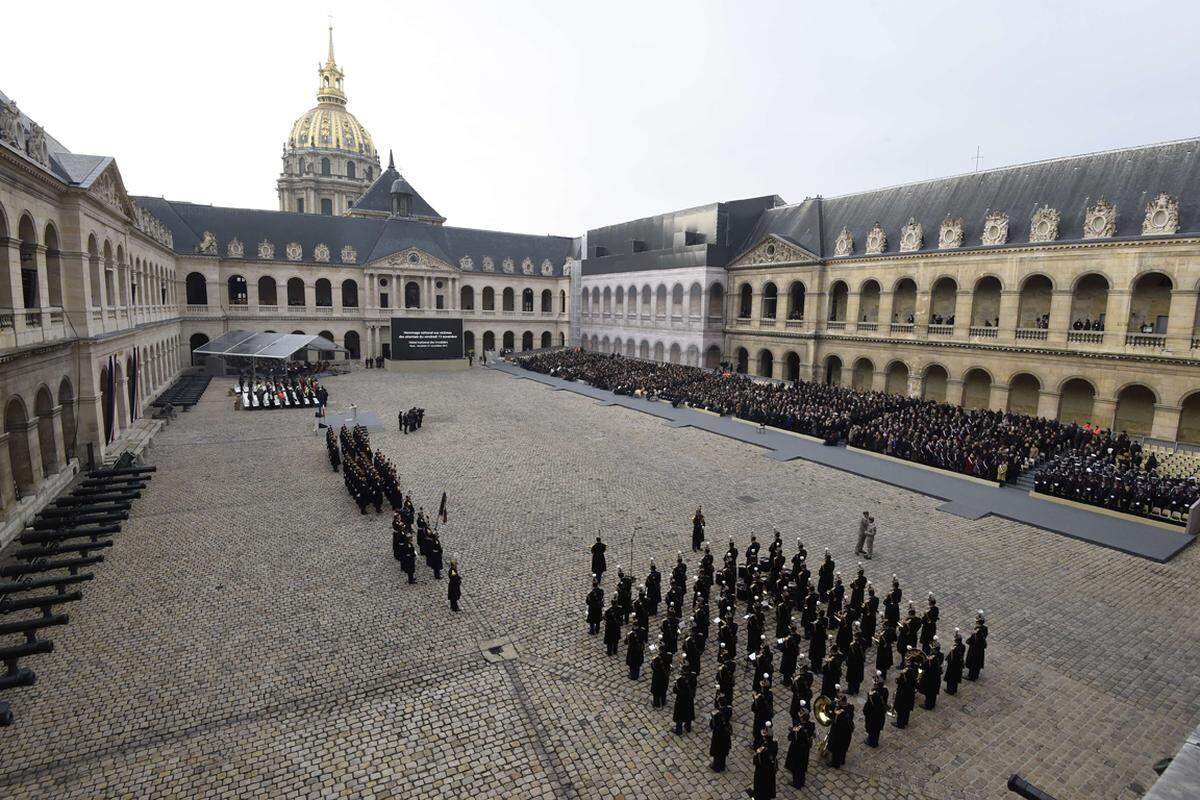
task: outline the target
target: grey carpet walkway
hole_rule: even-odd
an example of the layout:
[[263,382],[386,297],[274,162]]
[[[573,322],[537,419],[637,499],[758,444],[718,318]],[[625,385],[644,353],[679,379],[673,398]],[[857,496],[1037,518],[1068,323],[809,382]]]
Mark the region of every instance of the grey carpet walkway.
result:
[[1190,544],[1193,538],[1181,530],[1175,531],[1040,499],[1019,488],[991,486],[841,446],[828,446],[769,427],[760,432],[756,426],[684,407],[673,408],[669,403],[617,395],[585,384],[528,371],[500,361],[487,366],[517,378],[543,383],[561,391],[569,391],[596,399],[606,405],[617,405],[665,419],[671,427],[694,427],[763,448],[769,458],[783,462],[801,458],[947,501],[938,510],[969,520],[992,515],[1024,523],[1034,527],[1162,563],[1167,562]]

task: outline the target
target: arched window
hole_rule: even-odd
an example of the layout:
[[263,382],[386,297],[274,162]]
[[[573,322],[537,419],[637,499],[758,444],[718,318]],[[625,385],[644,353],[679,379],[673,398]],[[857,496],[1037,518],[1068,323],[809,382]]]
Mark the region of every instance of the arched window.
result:
[[411,281],[405,284],[404,296],[405,308],[420,308],[421,304],[420,287],[415,281]]
[[749,283],[743,283],[739,290],[739,303],[738,318],[749,319],[752,314],[752,302],[753,290]]
[[272,306],[277,305],[277,288],[276,281],[271,276],[262,276],[258,281],[259,305]]
[[246,305],[248,301],[248,290],[246,281],[244,277],[239,275],[233,275],[228,278],[227,284],[228,290],[228,303],[231,305]]
[[474,291],[472,286],[465,285],[460,288],[460,310],[474,310]]
[[372,180],[373,172],[372,167],[368,166],[365,172],[365,179],[368,181]]
[[532,288],[525,288],[522,293],[522,311],[527,312],[533,312],[534,308],[534,294]]
[[306,305],[305,294],[305,287],[303,282],[299,277],[295,277],[288,280],[287,285],[287,296],[288,306],[297,307],[301,307]]
[[352,279],[347,279],[342,282],[342,306],[348,308],[358,307],[358,289],[357,282]]
[[514,292],[512,288],[508,287],[503,290],[502,301],[502,311],[514,311]]
[[503,349],[510,350],[514,349],[514,333],[511,331],[507,331],[503,333],[502,343]]
[[567,306],[567,295],[566,290],[560,290],[560,313],[565,315],[568,311]]
[[332,293],[330,281],[324,278],[319,278],[315,284],[315,303],[317,307],[332,307]]
[[321,173],[323,176],[327,176],[331,175],[331,164],[329,158],[323,157],[320,162]]
[[777,310],[778,292],[776,285],[772,282],[768,282],[764,285],[762,297],[762,317],[765,319],[775,319]]
[[483,337],[483,347],[484,351],[495,351],[495,336],[494,332],[489,330],[484,332]]
[[[327,350],[319,350],[319,360],[332,360],[335,351]],[[319,336],[332,342],[336,342],[336,338],[332,332],[325,330],[323,330],[318,333]]]
[[348,179],[356,179],[356,165],[352,162],[347,162],[346,174]]
[[[482,292],[482,310],[487,311],[495,311],[494,290],[491,286],[484,288]],[[485,350],[490,350],[495,348],[489,348],[485,346]]]
[[544,331],[541,336],[541,340],[540,347],[544,349],[552,346],[552,335],[550,331]]
[[471,353],[475,352],[475,335],[473,331],[468,330],[464,332],[464,353]]
[[541,295],[541,313],[545,314],[549,314],[553,312],[552,305],[552,294],[550,290],[546,288]]
[[344,336],[343,346],[349,351],[345,358],[356,360],[360,358],[360,339],[359,335],[356,331],[350,330]]
[[534,335],[532,331],[525,331],[522,336],[522,351],[528,351],[533,349]]
[[201,333],[196,333],[191,336],[189,340],[189,345],[192,352],[192,357],[191,362],[193,366],[200,365],[204,363],[205,356],[195,354],[194,351],[198,348],[209,342],[209,337]]
[[207,305],[208,301],[207,296],[207,286],[205,278],[201,273],[193,272],[188,274],[186,281],[186,301],[188,305]]

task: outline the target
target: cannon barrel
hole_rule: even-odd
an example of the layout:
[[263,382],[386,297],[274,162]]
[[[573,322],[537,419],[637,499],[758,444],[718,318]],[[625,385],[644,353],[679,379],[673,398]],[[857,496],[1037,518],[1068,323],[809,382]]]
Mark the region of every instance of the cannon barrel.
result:
[[44,617],[51,618],[50,608],[55,605],[63,603],[76,602],[82,600],[82,595],[79,591],[70,593],[36,597],[30,597],[9,601],[0,609],[0,613],[6,613],[35,608],[42,609]]
[[[95,577],[91,572],[74,575],[56,576],[27,581],[0,582],[0,596],[38,590],[44,588],[55,587],[60,592],[64,592],[64,586],[89,581]],[[0,633],[4,633],[3,626],[0,626]]]
[[86,487],[107,486],[112,486],[131,483],[137,483],[146,484],[151,478],[147,476],[138,474],[140,475],[118,475],[103,477],[86,477],[81,481],[81,485]]
[[52,530],[38,530],[21,534],[18,540],[24,544],[41,544],[76,539],[90,538],[94,541],[99,537],[108,537],[120,532],[120,525],[110,525],[93,528],[64,529]]
[[65,614],[60,614],[47,617],[42,617],[9,623],[0,623],[0,635],[7,635],[22,633],[31,636],[42,628],[65,625],[69,623],[69,616]]
[[139,497],[141,493],[113,493],[108,495],[84,497],[78,497],[70,496],[57,499],[52,504],[54,508],[86,506],[97,506],[108,503],[119,504],[128,509],[129,502]]
[[89,478],[95,478],[146,473],[152,473],[157,471],[157,467],[153,466],[144,466],[136,467],[132,466],[128,467],[100,469],[92,471],[87,474]]
[[40,558],[47,558],[66,553],[78,553],[86,555],[88,552],[108,548],[114,544],[110,539],[103,541],[85,542],[73,544],[49,544],[44,547],[32,547],[16,551],[13,555],[17,560],[30,561]]
[[[27,668],[20,668],[6,675],[0,675],[0,691],[13,688],[33,686],[36,682],[36,677],[33,671]],[[12,724],[12,716],[6,703],[0,703],[0,726],[6,726]]]
[[93,533],[116,533],[120,531],[120,522],[127,520],[127,515],[120,517],[73,520],[60,518],[54,518],[47,520],[36,520],[31,527],[35,533],[55,533],[78,532],[82,535]]
[[70,496],[79,497],[90,497],[110,495],[116,493],[133,493],[140,497],[141,490],[145,488],[146,483],[137,483],[135,484],[124,484],[109,486],[79,487],[73,490]]
[[104,556],[91,556],[84,558],[70,559],[58,561],[47,561],[40,564],[10,565],[0,568],[0,576],[10,577],[28,574],[33,574],[60,569],[68,569],[73,572],[80,567],[103,562]]
[[54,650],[54,642],[47,640],[40,640],[33,642],[25,642],[18,645],[7,647],[0,647],[0,660],[11,665],[18,659],[34,655],[50,653]]
[[[46,509],[52,513],[40,512],[32,524],[33,528],[64,527],[79,527],[85,524],[94,523],[106,524],[115,522],[126,521],[129,517],[129,503],[122,506],[114,506],[83,508],[66,508]],[[61,513],[66,511],[75,513]]]
[[1046,793],[1034,786],[1024,779],[1018,774],[1014,773],[1008,780],[1007,786],[1010,791],[1017,794],[1026,800],[1056,800],[1052,796]]

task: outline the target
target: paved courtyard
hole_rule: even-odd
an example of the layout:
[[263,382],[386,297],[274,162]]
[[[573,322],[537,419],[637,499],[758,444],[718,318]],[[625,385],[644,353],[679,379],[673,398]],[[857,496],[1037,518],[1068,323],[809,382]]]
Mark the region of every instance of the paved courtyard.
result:
[[[714,541],[782,530],[789,554],[798,535],[813,553],[829,546],[843,571],[852,574],[854,523],[861,509],[873,510],[881,526],[868,576],[881,585],[897,572],[908,600],[937,593],[944,637],[985,608],[992,634],[985,675],[927,713],[918,707],[906,732],[886,727],[877,752],[862,746],[861,716],[845,770],[833,771],[814,760],[805,791],[792,790],[780,772],[780,797],[1000,799],[1014,770],[1059,798],[1137,798],[1153,780],[1152,762],[1173,752],[1200,718],[1200,547],[1164,566],[994,518],[969,521],[934,511],[939,501],[807,462],[776,463],[751,446],[511,377],[477,368],[469,372],[410,376],[367,370],[327,381],[336,406],[352,401],[392,422],[401,407],[425,406],[427,426],[415,435],[375,432],[371,439],[397,462],[403,487],[432,511],[443,489],[451,499],[444,548],[460,555],[466,595],[463,614],[448,611],[444,585],[421,568],[418,586],[407,586],[390,551],[389,515],[361,517],[328,463],[308,411],[233,412],[227,382],[213,382],[203,402],[159,434],[150,457],[160,469],[72,614],[71,625],[51,632],[58,652],[33,660],[38,686],[10,694],[19,722],[0,732],[0,797],[733,798],[750,780],[748,676],[740,671],[735,699],[735,751],[723,776],[707,770],[708,731],[674,737],[668,711],[650,707],[648,680],[628,681],[622,657],[609,659],[583,623],[589,545],[599,529],[610,544],[610,567],[631,562],[640,577],[652,555],[662,568],[690,544],[690,513],[702,501]],[[519,658],[494,665],[482,659],[478,642],[506,636],[515,640]],[[699,686],[711,688],[715,655],[706,653]],[[713,692],[701,689],[696,709],[703,720]]]

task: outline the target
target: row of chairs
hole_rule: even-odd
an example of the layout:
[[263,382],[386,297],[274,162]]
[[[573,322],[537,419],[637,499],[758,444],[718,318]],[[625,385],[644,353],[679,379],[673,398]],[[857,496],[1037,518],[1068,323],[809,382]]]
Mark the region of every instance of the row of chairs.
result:
[[173,384],[164,391],[152,402],[152,406],[159,407],[169,404],[176,407],[181,407],[185,410],[198,403],[201,397],[211,381],[211,376],[206,374],[197,374],[193,375],[183,375]]
[[1157,472],[1160,476],[1176,478],[1200,477],[1200,452],[1189,450],[1177,450],[1157,445],[1145,445],[1143,452],[1143,460],[1147,459],[1152,452],[1155,456],[1158,463]]
[[[103,551],[113,546],[112,537],[121,530],[121,523],[128,519],[132,502],[140,496],[156,467],[134,466],[131,454],[125,453],[113,467],[91,471],[67,496],[57,499],[41,511],[18,537],[19,545],[0,566],[0,661],[6,669],[0,676],[0,692],[35,685],[36,673],[19,662],[31,657],[54,652],[54,641],[38,637],[44,629],[68,624],[69,618],[59,607],[82,600],[81,585],[95,578],[87,569],[104,561]],[[14,719],[10,701],[0,700],[0,726],[11,725]],[[23,643],[9,643],[14,636],[24,636]],[[25,617],[27,611],[40,611],[38,616]]]

